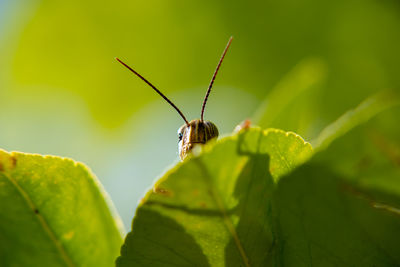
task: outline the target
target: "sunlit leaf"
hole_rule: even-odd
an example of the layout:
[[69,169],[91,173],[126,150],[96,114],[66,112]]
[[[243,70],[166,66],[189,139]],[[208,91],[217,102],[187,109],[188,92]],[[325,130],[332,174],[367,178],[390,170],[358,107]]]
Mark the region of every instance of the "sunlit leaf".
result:
[[[331,126],[330,134],[324,138],[316,156],[311,146],[296,134],[273,129],[263,130],[252,128],[218,141],[215,145],[206,146],[201,154],[175,166],[160,179],[142,201],[133,220],[132,232],[128,234],[117,262],[118,266],[268,266],[303,266],[318,265],[372,266],[376,265],[391,266],[400,263],[400,258],[397,252],[396,237],[400,232],[400,196],[388,191],[366,186],[356,178],[337,171],[330,150],[323,150],[333,141],[367,120],[396,103],[396,98],[385,92],[368,99],[353,111],[349,112]],[[392,171],[388,168],[381,176],[382,183],[391,182]],[[341,154],[335,154],[339,159]]]
[[269,256],[274,246],[274,240],[271,198],[276,182],[282,175],[291,171],[310,156],[312,152],[312,147],[296,134],[271,129],[266,131],[252,129],[219,141],[214,147],[208,149],[198,157],[194,157],[170,170],[154,187],[142,201],[133,223],[133,230],[127,237],[121,252],[121,256],[117,261],[117,266],[192,266],[196,265],[205,266],[209,264],[213,266],[245,266],[252,265],[259,266],[272,259]]
[[107,197],[98,181],[83,164],[77,163],[71,160],[57,157],[17,153],[10,153],[0,150],[0,259],[2,266],[112,266],[122,241],[119,218],[111,212],[110,207],[107,202]]

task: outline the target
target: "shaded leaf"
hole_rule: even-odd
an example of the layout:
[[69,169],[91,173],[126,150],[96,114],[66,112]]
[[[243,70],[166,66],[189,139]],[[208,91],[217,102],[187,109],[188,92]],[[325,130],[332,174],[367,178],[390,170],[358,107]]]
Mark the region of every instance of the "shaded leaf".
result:
[[277,222],[276,242],[277,246],[276,255],[278,265],[291,266],[396,266],[400,264],[400,254],[398,238],[400,231],[400,195],[394,197],[375,190],[364,190],[356,184],[349,182],[349,178],[332,171],[327,164],[311,162],[300,168],[281,180],[274,194],[274,200]]
[[399,98],[397,93],[393,91],[383,91],[370,97],[365,100],[354,109],[347,112],[334,122],[326,127],[312,143],[314,148],[318,150],[326,148],[332,142],[339,137],[342,136],[353,128],[367,121],[384,110],[385,110],[400,103]]
[[297,266],[398,266],[400,261],[397,237],[400,233],[400,210],[399,169],[397,164],[393,164],[392,154],[383,156],[379,151],[386,137],[376,133],[375,123],[369,123],[350,132],[349,131],[398,103],[398,97],[394,92],[386,91],[370,97],[353,110],[349,111],[325,129],[314,143],[317,152],[312,160],[280,180],[274,195],[273,202],[277,217],[277,244],[276,257],[278,265]]
[[[273,129],[263,131],[254,128],[223,139],[212,145],[205,146],[203,153],[177,165],[161,178],[143,200],[133,221],[132,231],[126,239],[117,262],[118,267],[135,265],[148,266],[160,265],[205,266],[297,266],[308,265],[327,266],[392,265],[399,264],[396,237],[400,230],[400,196],[391,191],[367,187],[351,173],[338,172],[333,166],[332,157],[342,158],[340,154],[324,149],[332,142],[380,112],[397,103],[396,98],[385,92],[368,99],[353,111],[346,114],[321,134],[318,153],[307,163],[299,169],[295,168],[308,161],[315,151],[296,134]],[[388,167],[386,172],[381,172],[381,181],[392,181],[393,171]],[[194,254],[186,258],[188,250]],[[184,240],[183,246],[175,240]]]
[[1,264],[5,266],[112,266],[122,241],[119,218],[111,213],[110,207],[107,201],[107,197],[98,181],[83,164],[77,163],[71,160],[57,157],[17,153],[10,153],[0,150],[0,252]]
[[326,72],[326,68],[321,60],[314,58],[308,58],[297,64],[289,73],[285,75],[269,93],[262,104],[260,106],[253,117],[253,122],[263,128],[271,127],[277,117],[303,93],[311,89],[322,82],[325,78]]
[[[237,266],[262,265],[271,260],[270,255],[274,242],[271,212],[271,198],[275,183],[282,174],[287,173],[310,156],[312,152],[311,146],[295,134],[272,129],[265,131],[258,129],[251,129],[221,140],[213,147],[207,145],[200,157],[193,157],[189,160],[179,164],[160,179],[143,200],[133,222],[133,230],[127,237],[117,262],[117,266],[194,266],[198,265],[205,266]],[[190,258],[187,252],[191,248]]]

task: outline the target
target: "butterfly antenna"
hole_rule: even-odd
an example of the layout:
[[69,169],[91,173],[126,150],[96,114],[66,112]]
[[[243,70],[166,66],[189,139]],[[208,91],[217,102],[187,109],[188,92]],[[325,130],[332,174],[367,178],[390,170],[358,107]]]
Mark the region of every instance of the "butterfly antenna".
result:
[[225,56],[225,55],[227,52],[233,39],[233,37],[231,36],[223,52],[218,64],[214,73],[207,91],[202,105],[201,114],[201,120],[203,123],[204,119],[203,120],[204,115],[205,107],[215,79],[219,69]]
[[175,109],[180,115],[184,120],[187,126],[188,125],[189,127],[189,123],[183,114],[177,106],[170,100],[160,91],[152,84],[146,79],[130,67],[118,58],[115,59],[119,62],[132,72],[146,83],[151,87]]

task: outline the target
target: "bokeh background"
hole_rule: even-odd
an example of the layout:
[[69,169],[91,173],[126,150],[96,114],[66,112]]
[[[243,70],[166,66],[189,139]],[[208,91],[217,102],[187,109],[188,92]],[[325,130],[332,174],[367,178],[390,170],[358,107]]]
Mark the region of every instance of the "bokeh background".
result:
[[230,133],[236,124],[254,114],[261,104],[271,117],[264,125],[297,132],[307,140],[314,138],[321,129],[368,96],[382,89],[399,87],[400,37],[400,2],[395,0],[349,0],[327,1],[308,0],[258,1],[114,1],[0,0],[0,147],[7,150],[56,155],[72,158],[87,164],[100,179],[114,202],[128,230],[138,202],[153,181],[178,160],[176,131],[183,122],[176,112],[146,85],[114,60],[120,57],[151,81],[180,107],[188,118],[198,118],[204,94],[224,46],[231,35],[235,38],[217,78],[206,112],[206,118],[216,123],[223,134]]

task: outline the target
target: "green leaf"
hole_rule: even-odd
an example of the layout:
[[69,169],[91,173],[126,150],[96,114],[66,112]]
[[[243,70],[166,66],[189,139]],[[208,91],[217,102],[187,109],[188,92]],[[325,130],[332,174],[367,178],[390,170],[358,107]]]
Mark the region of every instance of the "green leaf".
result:
[[312,154],[312,147],[297,135],[274,129],[263,131],[259,129],[251,129],[223,139],[214,146],[206,146],[202,154],[177,165],[161,178],[143,200],[137,211],[133,224],[133,231],[129,233],[121,250],[121,255],[117,261],[117,266],[250,266],[260,266],[271,260],[269,256],[274,247],[274,240],[271,199],[275,184],[283,174],[287,174],[304,161]]
[[119,219],[113,212],[107,198],[97,178],[82,164],[64,158],[18,153],[10,153],[0,150],[0,251],[1,265],[8,266],[112,266],[122,241],[120,229],[122,229]]
[[[273,200],[276,216],[276,231],[275,235],[276,249],[276,266],[398,266],[400,262],[399,244],[398,237],[400,233],[400,195],[393,196],[374,189],[367,190],[355,183],[348,182],[350,179],[331,170],[328,163],[323,164],[312,161],[301,167],[282,179],[274,193]],[[387,174],[381,173],[380,177],[382,178]]]
[[[398,237],[400,233],[400,195],[364,186],[356,180],[332,170],[329,161],[322,160],[329,150],[320,152],[318,156],[302,166],[294,168],[308,157],[311,152],[308,145],[300,137],[275,130],[261,131],[256,128],[235,136],[223,139],[213,147],[208,146],[200,156],[179,164],[160,179],[143,200],[133,221],[133,231],[128,234],[116,266],[312,266],[394,266],[400,264],[398,249]],[[284,158],[294,158],[302,152],[290,172],[273,180],[274,170],[286,170]],[[288,149],[268,148],[268,142],[278,142],[275,138],[268,139],[270,134],[286,139]],[[390,178],[391,170],[379,173],[381,179]],[[270,167],[275,164],[277,169]]]
[[277,117],[303,93],[311,89],[322,82],[325,78],[326,72],[326,68],[321,60],[314,58],[309,58],[302,61],[298,64],[287,74],[279,82],[269,93],[254,115],[252,121],[259,126],[263,128],[271,127],[272,123],[274,123]]
[[[311,145],[295,134],[273,129],[263,130],[253,128],[223,139],[212,145],[205,146],[200,154],[195,150],[192,157],[187,161],[180,163],[164,175],[142,201],[133,220],[132,232],[128,234],[116,266],[276,266],[287,265],[292,266],[329,265],[352,266],[392,266],[400,263],[397,248],[397,237],[400,232],[400,199],[399,190],[386,190],[395,183],[392,178],[399,173],[386,163],[378,162],[368,178],[374,184],[379,176],[379,187],[371,186],[371,182],[360,179],[366,173],[342,172],[335,163],[346,157],[327,148],[336,138],[345,149],[349,147],[348,141],[342,144],[343,135],[349,136],[348,131],[397,103],[398,99],[391,92],[383,92],[366,100],[353,111],[347,113],[321,133],[317,155]],[[356,151],[357,157],[351,159],[352,164],[362,156],[361,149],[357,149],[357,139],[352,139],[355,148],[346,151],[347,155]]]
[[348,132],[353,128],[361,124],[362,124],[381,112],[400,103],[398,94],[394,91],[383,91],[370,97],[365,100],[354,109],[347,112],[343,115],[337,120],[333,123],[327,126],[319,135],[316,139],[312,141],[313,146],[316,150],[320,150],[325,148],[331,144],[334,140]]
[[276,255],[277,265],[292,266],[396,266],[400,264],[398,245],[398,237],[400,233],[400,192],[398,163],[394,161],[392,152],[393,146],[376,128],[376,121],[389,112],[379,115],[375,120],[353,130],[352,129],[362,124],[391,107],[399,103],[397,95],[390,91],[385,91],[368,98],[353,110],[346,113],[335,122],[325,128],[315,142],[316,154],[312,160],[281,179],[274,193],[274,199],[277,229],[276,242],[277,246]]
[[[327,148],[319,151],[312,160],[281,179],[274,194],[274,199],[278,228],[277,241],[277,257],[279,265],[294,266],[400,266],[398,239],[400,232],[400,173],[398,156],[392,153],[400,148],[375,126],[379,123],[397,115],[392,112],[384,112],[364,125],[339,138],[339,134],[329,141],[336,141]],[[355,109],[364,114],[371,114],[372,111],[376,112],[377,105],[370,105],[364,109]],[[348,123],[342,120],[342,125],[349,125],[351,121],[353,127],[363,120],[355,120],[358,112],[355,112]]]

